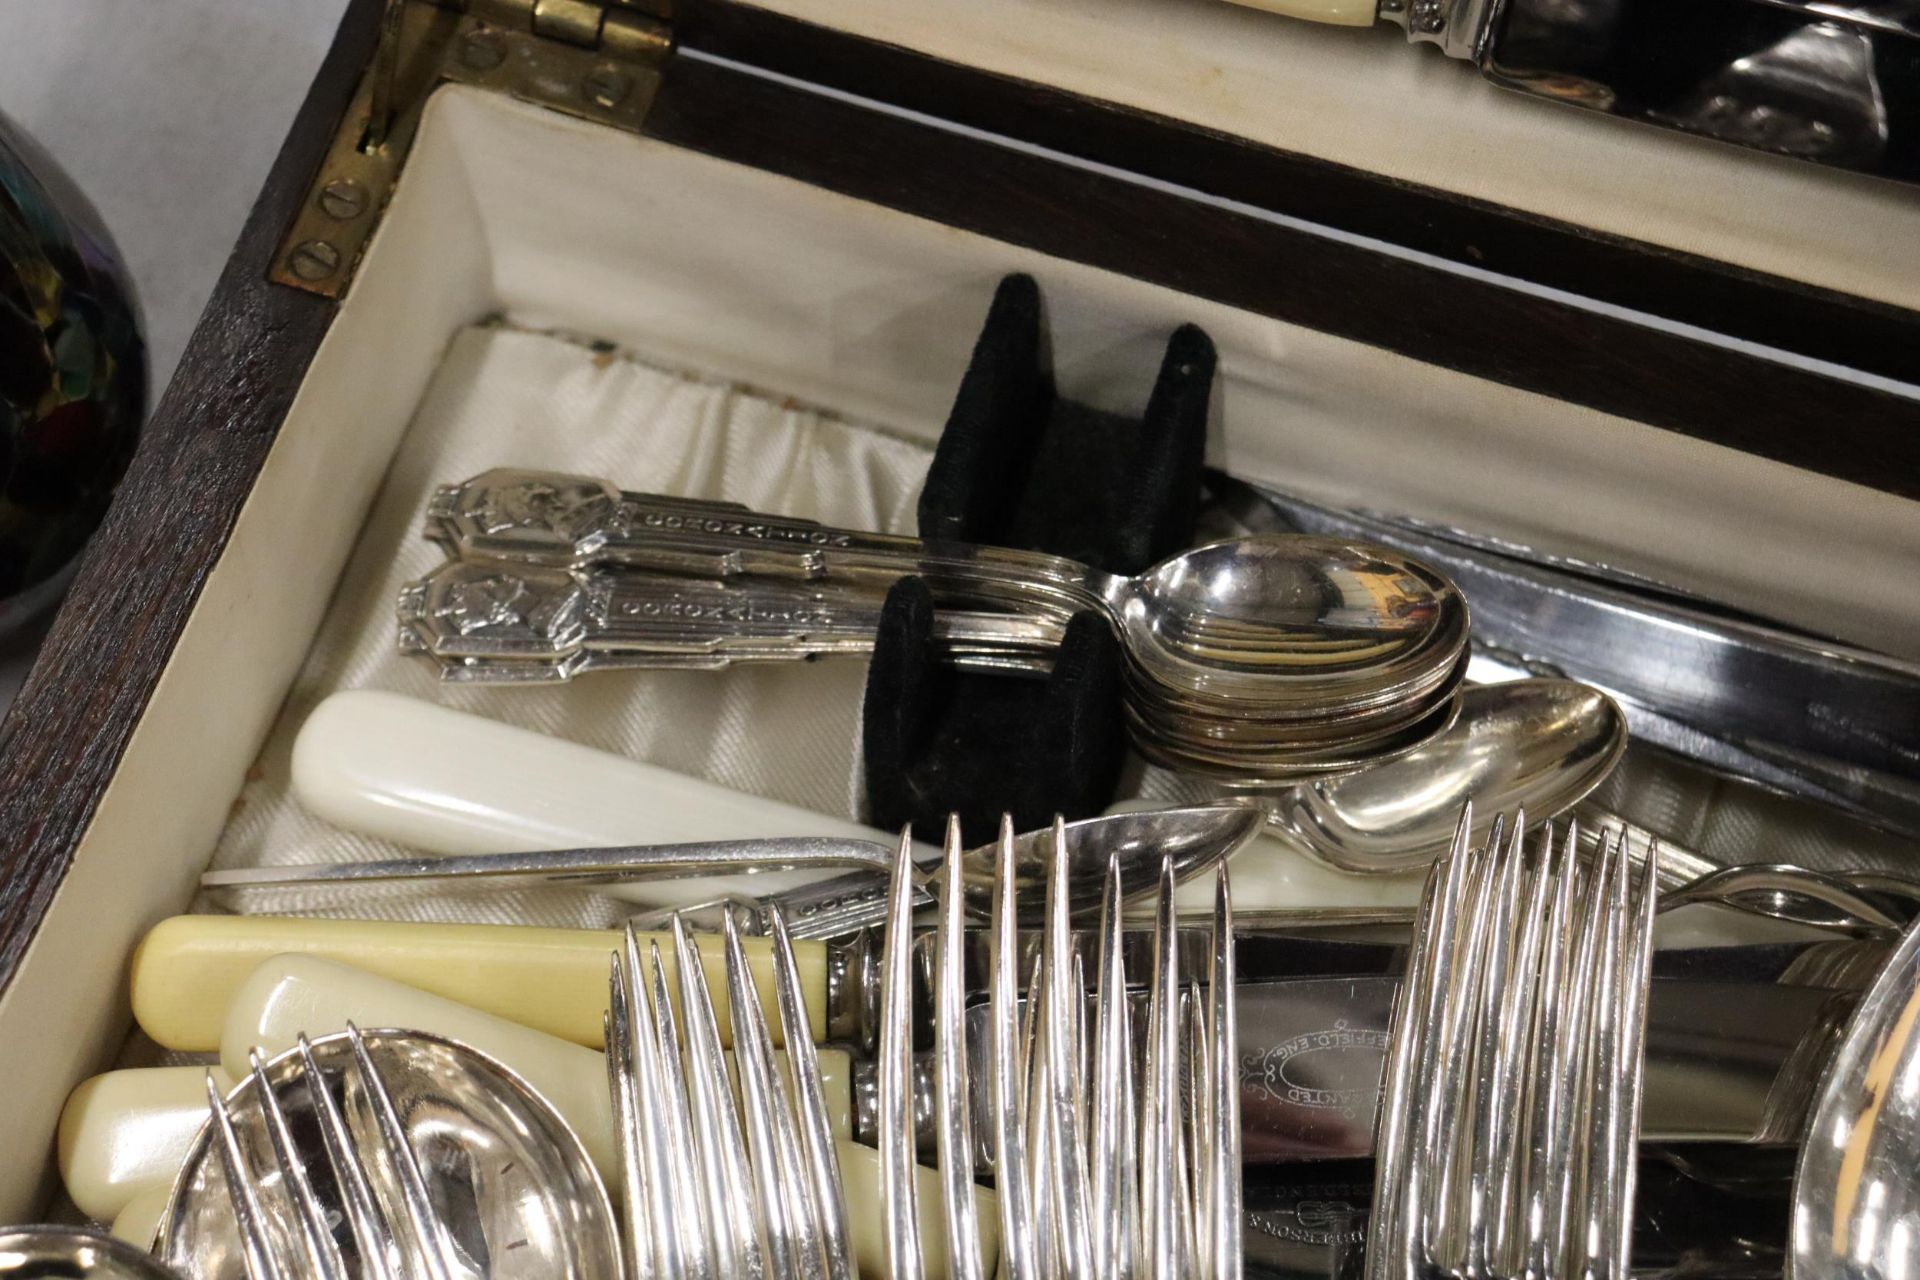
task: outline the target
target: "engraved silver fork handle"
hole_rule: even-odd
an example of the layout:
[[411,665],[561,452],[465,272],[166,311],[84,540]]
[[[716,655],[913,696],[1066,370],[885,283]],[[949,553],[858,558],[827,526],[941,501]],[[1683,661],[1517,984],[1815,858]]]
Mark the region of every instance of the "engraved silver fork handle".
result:
[[[739,662],[767,662],[871,654],[880,622],[883,601],[869,592],[834,585],[748,580],[716,582],[613,569],[574,570],[462,559],[447,562],[403,590],[398,603],[401,650],[438,661],[445,679],[474,682],[557,681],[587,670],[653,668],[721,669]],[[934,638],[955,666],[1045,674],[1065,632],[1059,618],[943,610],[934,621]]]
[[835,528],[807,520],[759,514],[740,504],[625,492],[598,478],[503,468],[437,490],[427,508],[423,533],[461,555],[561,567],[620,565],[709,578],[757,575],[810,581],[827,578],[884,589],[903,575],[923,575],[941,598],[1039,609],[1063,617],[1100,605],[1107,576],[1072,560],[1034,552],[958,543],[931,543],[904,536]]

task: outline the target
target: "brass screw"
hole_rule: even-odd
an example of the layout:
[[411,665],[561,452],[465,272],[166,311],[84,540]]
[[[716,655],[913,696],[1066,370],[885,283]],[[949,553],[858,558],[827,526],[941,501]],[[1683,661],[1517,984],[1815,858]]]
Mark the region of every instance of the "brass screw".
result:
[[289,265],[294,275],[301,280],[316,282],[334,275],[339,269],[341,260],[339,250],[328,241],[314,240],[301,243],[290,254]]
[[352,180],[343,179],[330,182],[322,190],[319,197],[319,205],[324,212],[337,220],[346,221],[358,217],[367,207],[368,193],[361,184]]
[[583,83],[583,91],[590,101],[605,109],[611,109],[624,100],[632,91],[634,84],[632,77],[614,67],[603,65],[589,73]]
[[498,36],[489,31],[482,30],[468,33],[462,40],[459,57],[462,63],[470,69],[478,71],[493,70],[504,61],[506,54],[505,48]]

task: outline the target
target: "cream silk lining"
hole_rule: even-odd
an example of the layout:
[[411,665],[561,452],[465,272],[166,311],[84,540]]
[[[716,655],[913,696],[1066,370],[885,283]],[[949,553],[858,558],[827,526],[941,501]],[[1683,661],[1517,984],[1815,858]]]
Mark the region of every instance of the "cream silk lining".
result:
[[[603,475],[630,489],[739,501],[758,508],[854,527],[912,532],[918,490],[930,453],[925,445],[741,388],[659,369],[597,346],[494,324],[463,329],[454,340],[391,466],[320,629],[213,857],[215,867],[401,856],[400,846],[345,833],[306,813],[290,793],[289,764],[294,737],[314,705],[337,689],[380,689],[422,698],[828,814],[857,816],[856,762],[864,663],[840,661],[704,672],[599,673],[566,685],[504,688],[442,685],[428,664],[395,652],[394,601],[402,584],[429,571],[444,554],[417,532],[431,488],[503,464]],[[572,923],[567,906],[489,907],[468,902],[424,906],[407,914],[438,919],[531,918],[543,923]]]

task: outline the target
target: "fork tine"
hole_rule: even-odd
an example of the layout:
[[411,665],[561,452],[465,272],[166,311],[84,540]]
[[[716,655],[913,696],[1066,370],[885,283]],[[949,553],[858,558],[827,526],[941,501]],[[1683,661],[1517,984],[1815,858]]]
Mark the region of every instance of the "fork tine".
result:
[[1207,1173],[1212,1098],[1207,1083],[1212,1075],[1205,1024],[1207,1006],[1197,978],[1187,979],[1184,1015],[1187,1042],[1185,1073],[1188,1114],[1186,1126],[1187,1140],[1183,1156],[1188,1176],[1186,1215],[1190,1237],[1194,1240],[1193,1273],[1200,1280],[1210,1280],[1211,1253],[1200,1233],[1205,1231],[1209,1216]]
[[623,1235],[628,1280],[653,1280],[666,1270],[657,1256],[664,1249],[650,1204],[657,1190],[644,1169],[648,1136],[640,1118],[631,1007],[623,957],[615,953],[610,959],[609,1000],[604,1027],[605,1056],[617,1148],[621,1167]]
[[1242,1141],[1240,1119],[1240,1074],[1237,1056],[1236,951],[1230,877],[1225,861],[1218,866],[1212,936],[1212,969],[1209,986],[1210,1007],[1208,1032],[1211,1068],[1208,1084],[1211,1100],[1210,1164],[1206,1175],[1208,1216],[1204,1248],[1212,1254],[1209,1270],[1214,1280],[1239,1280],[1243,1269],[1243,1232]]
[[782,1032],[799,1107],[799,1135],[807,1177],[812,1181],[827,1280],[850,1280],[854,1274],[847,1201],[818,1059],[791,940],[783,913],[777,903],[768,906],[774,981],[779,1002]]
[[937,1148],[947,1245],[947,1271],[956,1280],[985,1280],[974,1191],[973,1153],[965,1021],[964,958],[965,953],[964,876],[960,822],[955,814],[947,824],[943,881],[940,892],[935,984],[935,1103]]
[[1469,1155],[1460,1191],[1464,1200],[1456,1227],[1460,1233],[1457,1254],[1467,1275],[1485,1275],[1491,1253],[1498,1185],[1502,1170],[1497,1157],[1504,1150],[1511,1119],[1508,1076],[1514,1071],[1512,1057],[1524,989],[1516,978],[1522,964],[1516,948],[1524,929],[1519,920],[1525,869],[1524,831],[1525,814],[1518,810],[1505,849],[1488,848],[1491,905],[1470,1083],[1473,1098],[1466,1133]]
[[314,1056],[309,1039],[303,1032],[297,1038],[296,1047],[309,1088],[322,1146],[341,1193],[343,1213],[354,1236],[364,1280],[398,1280],[402,1264],[395,1250],[396,1244],[377,1203],[362,1162],[353,1154],[354,1145],[339,1104],[335,1101]]
[[1014,896],[1015,856],[1013,823],[1010,813],[1002,818],[993,886],[989,1040],[995,1185],[1001,1220],[1001,1255],[1007,1280],[1036,1280],[1040,1273],[1035,1251],[1034,1226],[1028,1179],[1029,1153],[1026,1138],[1024,1054],[1018,1026],[1019,955]]
[[688,1108],[690,1104],[672,998],[658,940],[649,940],[645,968],[640,954],[638,930],[630,923],[623,938],[627,985],[634,1004],[634,1045],[649,1073],[639,1099],[656,1142],[654,1153],[663,1192],[657,1210],[664,1218],[665,1239],[672,1243],[672,1258],[685,1280],[701,1280],[718,1275],[714,1239],[717,1210],[698,1190],[701,1185]]
[[[1566,1138],[1559,1120],[1567,1106],[1567,1092],[1572,1086],[1566,1060],[1570,1053],[1568,985],[1573,974],[1575,905],[1582,874],[1577,823],[1569,822],[1554,868],[1555,882],[1546,926],[1534,1036],[1539,1055],[1528,1105],[1528,1151],[1524,1188],[1523,1274],[1544,1279],[1559,1273],[1562,1208],[1569,1174]],[[1548,852],[1552,853],[1552,829],[1547,832]]]
[[[260,1098],[269,1144],[294,1210],[295,1240],[302,1253],[305,1269],[317,1280],[342,1280],[345,1267],[326,1220],[326,1213],[315,1194],[304,1160],[298,1152],[284,1109],[268,1079],[258,1049],[249,1050],[248,1058],[256,1095]],[[324,1089],[324,1084],[316,1074],[305,1081],[310,1091]]]
[[1095,1242],[1100,1276],[1121,1280],[1132,1274],[1138,1226],[1138,1194],[1133,1115],[1133,1050],[1123,948],[1122,888],[1119,871],[1119,850],[1110,852],[1100,915],[1100,942],[1095,1010],[1094,1081],[1091,1151],[1092,1220],[1104,1225],[1104,1234]]
[[[695,1151],[689,1109],[689,1090],[682,1064],[681,1041],[674,1014],[667,970],[657,941],[649,941],[649,967],[644,977],[651,989],[653,1028],[650,1047],[644,1026],[634,1028],[642,1046],[649,1046],[659,1069],[658,1091],[652,1099],[667,1143],[682,1265],[689,1280],[719,1275],[719,1248],[715,1238],[721,1231],[717,1205],[701,1194],[703,1167]],[[637,972],[638,956],[629,954],[629,981],[637,985],[643,978]]]
[[657,1036],[655,1015],[634,929],[630,924],[623,932],[620,950],[613,959],[606,1043],[626,1186],[624,1209],[629,1225],[630,1260],[637,1280],[650,1272],[666,1278],[702,1274],[705,1250],[698,1217],[689,1223],[688,1184],[677,1175],[671,1140],[671,1105],[667,1100],[663,1052],[677,1056],[677,1042],[663,1049]]
[[1189,1274],[1189,1251],[1182,1231],[1181,1210],[1185,1197],[1180,1086],[1180,980],[1171,860],[1163,862],[1154,933],[1154,966],[1148,1010],[1148,1040],[1143,1123],[1146,1175],[1142,1182],[1150,1197],[1144,1209],[1147,1274],[1158,1280],[1176,1280]]
[[1625,1089],[1615,1157],[1616,1179],[1611,1185],[1616,1201],[1612,1208],[1616,1274],[1623,1277],[1631,1274],[1631,1246],[1637,1175],[1637,1146],[1644,1091],[1646,1020],[1653,929],[1658,897],[1659,848],[1657,840],[1649,842],[1633,924],[1633,948],[1628,967],[1628,984],[1622,1057],[1630,1079]]
[[234,1216],[246,1272],[250,1280],[278,1280],[282,1273],[277,1265],[263,1210],[225,1100],[209,1071],[205,1080],[213,1138]]
[[1081,1121],[1081,1046],[1074,1032],[1079,1023],[1073,1003],[1083,998],[1074,976],[1068,900],[1068,851],[1064,820],[1055,817],[1047,893],[1046,966],[1047,978],[1042,1013],[1044,1051],[1047,1065],[1045,1103],[1048,1113],[1054,1221],[1061,1242],[1062,1262],[1067,1274],[1078,1277],[1092,1275],[1092,1226],[1088,1219],[1088,1186],[1085,1137]]
[[1609,859],[1604,843],[1600,859],[1586,873],[1573,923],[1574,933],[1566,980],[1559,992],[1565,1004],[1560,1044],[1556,1048],[1559,1106],[1551,1121],[1558,1157],[1554,1187],[1552,1229],[1547,1243],[1554,1274],[1567,1274],[1583,1250],[1575,1232],[1584,1230],[1584,1139],[1592,1113],[1592,1075],[1593,997],[1603,921]]
[[767,1239],[769,1268],[777,1276],[813,1280],[825,1273],[809,1184],[802,1174],[795,1124],[787,1091],[781,1086],[756,985],[749,969],[734,913],[727,911],[722,923],[735,1064],[740,1085],[752,1180]]
[[1484,849],[1470,849],[1463,858],[1457,936],[1442,939],[1436,993],[1441,1015],[1438,1054],[1429,1054],[1431,1106],[1423,1142],[1416,1149],[1427,1170],[1428,1183],[1421,1221],[1422,1252],[1429,1262],[1446,1270],[1460,1256],[1464,1226],[1459,1206],[1470,1147],[1470,1126],[1461,1119],[1470,1106],[1473,1060],[1485,993],[1483,977],[1491,945],[1491,911],[1502,860],[1493,852],[1500,850],[1504,824],[1497,816]]
[[[380,1147],[390,1163],[402,1200],[402,1219],[411,1247],[402,1249],[403,1254],[417,1263],[427,1280],[452,1280],[460,1270],[446,1226],[432,1204],[425,1179],[391,1095],[357,1026],[349,1021],[346,1029],[355,1073],[372,1116]],[[349,1151],[349,1160],[360,1158],[357,1147]]]
[[1619,1129],[1624,1119],[1624,1090],[1627,1080],[1621,1053],[1625,1030],[1621,1005],[1626,979],[1628,876],[1625,839],[1616,830],[1603,840],[1601,858],[1604,865],[1605,891],[1598,895],[1602,919],[1598,929],[1596,967],[1588,1051],[1591,1055],[1589,1095],[1590,1119],[1581,1129],[1584,1163],[1582,1214],[1574,1222],[1580,1236],[1577,1242],[1585,1264],[1581,1274],[1600,1280],[1613,1276],[1615,1233],[1610,1218],[1613,1180],[1620,1172],[1612,1166],[1619,1150]]
[[902,831],[888,892],[888,910],[882,960],[881,1024],[879,1037],[878,1102],[886,1252],[891,1280],[919,1280],[924,1275],[918,1219],[914,1119],[912,1112],[912,1068],[911,1019],[913,871],[911,826]]
[[[1502,1043],[1505,1055],[1500,1078],[1501,1096],[1498,1105],[1507,1119],[1503,1141],[1492,1156],[1498,1173],[1488,1266],[1494,1274],[1514,1275],[1522,1263],[1525,1170],[1529,1139],[1530,1091],[1539,1075],[1542,1051],[1537,1035],[1539,1011],[1545,988],[1544,949],[1548,940],[1548,916],[1557,884],[1551,822],[1542,827],[1540,852],[1527,873],[1528,879],[1510,1006],[1503,1011]],[[1524,823],[1516,823],[1514,839],[1524,842]]]
[[1031,1209],[1034,1248],[1042,1275],[1060,1275],[1062,1266],[1053,1195],[1042,1189],[1052,1167],[1049,1113],[1046,1101],[1049,1085],[1045,1046],[1045,1021],[1040,1012],[1044,1002],[1047,980],[1044,951],[1033,965],[1027,993],[1022,1030],[1021,1064],[1027,1146],[1029,1155],[1026,1182],[1032,1193]]
[[1439,980],[1443,955],[1450,952],[1458,898],[1466,880],[1473,807],[1465,803],[1448,853],[1431,867],[1416,918],[1406,976],[1395,999],[1390,1028],[1388,1065],[1378,1113],[1373,1226],[1368,1235],[1364,1271],[1369,1280],[1403,1280],[1416,1274],[1422,1261],[1421,1218],[1427,1177],[1422,1154],[1431,1101],[1432,1043],[1446,992]]
[[718,1029],[715,1008],[705,977],[701,956],[677,912],[670,923],[686,1039],[686,1083],[690,1106],[690,1139],[709,1202],[716,1275],[761,1277],[766,1274],[766,1255],[753,1206],[742,1136]]

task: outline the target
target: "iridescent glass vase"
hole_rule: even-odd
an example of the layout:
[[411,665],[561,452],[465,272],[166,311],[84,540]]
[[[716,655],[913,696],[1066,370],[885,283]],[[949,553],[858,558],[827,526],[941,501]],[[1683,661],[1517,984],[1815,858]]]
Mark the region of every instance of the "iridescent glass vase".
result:
[[91,533],[98,526],[137,442],[146,402],[146,358],[135,299],[122,263],[96,212],[52,161],[20,131],[0,116],[0,635],[10,631],[57,599]]

